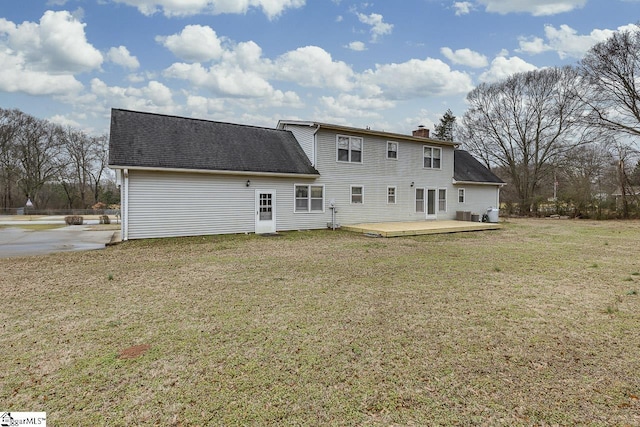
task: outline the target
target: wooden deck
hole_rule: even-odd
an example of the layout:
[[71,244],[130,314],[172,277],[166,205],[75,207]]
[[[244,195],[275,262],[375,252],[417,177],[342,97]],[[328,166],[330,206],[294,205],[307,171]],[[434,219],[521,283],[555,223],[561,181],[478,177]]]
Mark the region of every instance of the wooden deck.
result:
[[367,223],[351,225],[343,225],[341,228],[345,230],[384,237],[394,237],[433,234],[450,233],[472,231],[497,230],[501,228],[501,225],[497,223],[489,223],[449,220],[441,221],[394,222],[376,223]]

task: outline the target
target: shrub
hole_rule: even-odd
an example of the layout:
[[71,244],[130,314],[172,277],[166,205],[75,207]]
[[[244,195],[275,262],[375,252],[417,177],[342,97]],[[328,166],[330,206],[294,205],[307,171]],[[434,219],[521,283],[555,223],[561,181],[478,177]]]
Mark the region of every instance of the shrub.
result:
[[83,217],[79,215],[71,215],[65,217],[65,223],[68,225],[82,225],[83,223]]

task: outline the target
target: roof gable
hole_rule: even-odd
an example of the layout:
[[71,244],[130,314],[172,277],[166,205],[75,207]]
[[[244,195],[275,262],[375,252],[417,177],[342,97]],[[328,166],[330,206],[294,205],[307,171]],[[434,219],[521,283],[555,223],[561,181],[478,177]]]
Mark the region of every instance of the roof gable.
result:
[[454,150],[454,181],[501,185],[505,183],[490,170],[482,164],[468,152],[464,150]]
[[206,171],[251,172],[283,174],[305,174],[320,175],[313,167],[292,133],[288,131],[149,113],[117,109],[112,109],[111,119],[109,165],[117,167],[130,167],[201,170]]

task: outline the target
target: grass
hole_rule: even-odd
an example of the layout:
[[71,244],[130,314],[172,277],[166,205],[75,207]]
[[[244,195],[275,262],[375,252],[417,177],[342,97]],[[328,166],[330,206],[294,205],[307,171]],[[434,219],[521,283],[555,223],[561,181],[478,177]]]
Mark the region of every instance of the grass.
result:
[[[289,232],[276,238],[246,235],[131,241],[100,251],[55,254],[36,258],[0,259],[0,290],[5,308],[0,311],[0,399],[2,410],[46,411],[52,425],[456,425],[640,425],[640,333],[640,299],[625,279],[640,270],[640,222],[603,222],[519,220],[507,223],[502,231],[380,239],[338,231]],[[141,345],[151,346],[137,358],[119,358],[122,350]]]

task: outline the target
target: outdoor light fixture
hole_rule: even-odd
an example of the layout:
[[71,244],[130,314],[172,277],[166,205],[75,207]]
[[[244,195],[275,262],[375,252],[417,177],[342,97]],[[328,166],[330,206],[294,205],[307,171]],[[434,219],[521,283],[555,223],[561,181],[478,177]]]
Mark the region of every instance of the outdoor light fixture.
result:
[[250,187],[251,182],[252,181],[248,180],[246,182],[246,187]]

